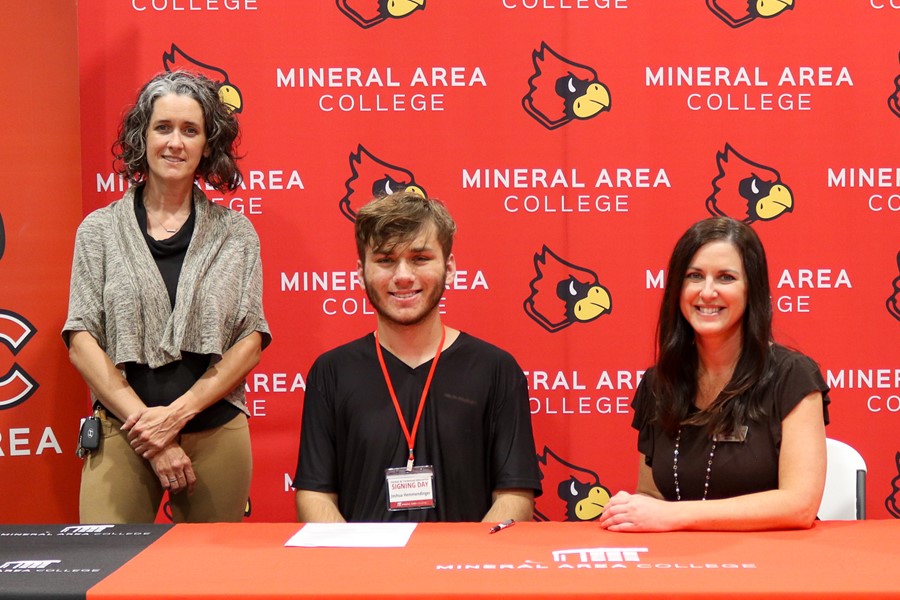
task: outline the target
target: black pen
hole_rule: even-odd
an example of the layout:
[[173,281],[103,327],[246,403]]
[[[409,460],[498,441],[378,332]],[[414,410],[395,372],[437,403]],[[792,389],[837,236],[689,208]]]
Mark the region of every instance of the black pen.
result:
[[516,522],[512,519],[508,519],[492,527],[489,531],[490,534],[492,534],[509,527],[513,525]]

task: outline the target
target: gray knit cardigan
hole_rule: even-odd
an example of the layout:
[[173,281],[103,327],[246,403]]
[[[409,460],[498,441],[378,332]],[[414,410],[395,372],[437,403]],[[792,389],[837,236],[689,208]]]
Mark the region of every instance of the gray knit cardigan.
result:
[[[156,368],[180,359],[182,351],[211,355],[214,364],[225,351],[253,331],[261,332],[264,349],[272,339],[262,308],[262,275],[258,237],[250,221],[241,214],[210,201],[196,185],[193,194],[195,226],[179,278],[174,310],[171,306],[165,285],[138,224],[134,210],[134,188],[129,189],[123,198],[88,215],[77,229],[67,319],[61,333],[67,345],[70,332],[89,331],[119,369],[128,361]],[[243,381],[224,398],[247,413]]]

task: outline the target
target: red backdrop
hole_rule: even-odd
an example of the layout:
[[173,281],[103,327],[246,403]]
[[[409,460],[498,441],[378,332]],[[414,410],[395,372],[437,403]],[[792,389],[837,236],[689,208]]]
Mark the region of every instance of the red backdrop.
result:
[[78,460],[74,455],[77,420],[85,412],[84,385],[69,363],[58,333],[65,318],[74,231],[82,217],[80,178],[81,169],[78,104],[78,69],[74,2],[37,0],[25,3],[9,3],[3,7],[0,22],[0,74],[11,86],[4,99],[4,125],[0,150],[0,187],[6,191],[0,197],[0,416],[0,488],[3,494],[0,522],[77,522]]
[[[550,518],[563,518],[565,507],[556,486],[571,476],[615,490],[634,487],[638,463],[629,405],[641,373],[653,360],[653,332],[666,260],[676,239],[690,223],[716,212],[750,220],[769,251],[777,339],[818,359],[833,389],[829,435],[858,447],[869,465],[869,517],[900,517],[897,503],[900,408],[900,264],[900,196],[897,1],[801,0],[772,18],[753,18],[743,0],[656,2],[633,0],[419,0],[405,17],[379,17],[377,1],[293,2],[283,0],[82,0],[78,6],[78,57],[81,95],[82,193],[85,213],[120,197],[125,187],[112,175],[110,147],[120,115],[145,80],[160,70],[182,67],[202,70],[222,83],[242,122],[245,189],[220,200],[249,215],[261,236],[265,279],[265,305],[275,340],[248,381],[255,467],[249,520],[293,520],[290,478],[295,465],[305,374],[318,353],[371,330],[375,321],[355,278],[351,215],[378,188],[414,183],[447,203],[460,225],[455,251],[460,274],[443,301],[447,322],[512,351],[529,375],[537,448],[545,465],[545,493],[537,508]],[[587,322],[569,322],[554,297],[557,282],[570,276],[607,289],[613,310]],[[753,177],[757,187],[782,186],[782,213],[755,220],[737,182]],[[578,117],[567,117],[556,83],[586,95]],[[73,402],[72,397],[52,397],[43,382],[28,404]],[[53,239],[70,254],[71,231]],[[41,332],[60,353],[52,326]],[[24,404],[9,410],[29,422]]]

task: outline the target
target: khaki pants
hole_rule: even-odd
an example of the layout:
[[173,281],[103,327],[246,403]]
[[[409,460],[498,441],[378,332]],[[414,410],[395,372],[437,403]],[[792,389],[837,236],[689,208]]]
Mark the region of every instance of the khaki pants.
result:
[[[194,490],[190,495],[185,491],[172,495],[169,504],[174,522],[238,522],[242,520],[249,494],[252,471],[252,461],[248,420],[243,413],[222,426],[202,432],[182,434],[180,445],[191,460],[197,480]],[[102,436],[100,447],[84,460],[80,493],[80,523],[153,523],[165,493],[149,462],[136,454],[129,445],[126,433],[119,430],[123,422],[105,413],[101,416]]]

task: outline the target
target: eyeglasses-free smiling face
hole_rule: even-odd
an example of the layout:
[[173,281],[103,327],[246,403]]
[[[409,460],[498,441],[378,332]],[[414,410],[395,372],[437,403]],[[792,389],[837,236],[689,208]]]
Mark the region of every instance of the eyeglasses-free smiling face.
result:
[[167,94],[158,98],[154,103],[149,126],[146,135],[147,160],[150,179],[162,184],[173,182],[193,181],[194,175],[201,159],[206,153],[206,139],[202,109],[199,103],[187,95]]
[[452,254],[445,259],[441,246],[437,238],[435,225],[431,224],[424,228],[408,243],[402,243],[378,249],[367,248],[364,262],[358,262],[359,273],[369,299],[381,320],[398,325],[416,325],[437,314],[437,309],[446,287],[452,281],[455,271],[455,259]]
[[715,241],[701,246],[692,259],[685,275],[681,290],[680,305],[682,313],[699,338],[713,339],[718,338],[725,340],[742,334],[742,321],[747,302],[746,280],[741,257],[735,245],[725,241]]

